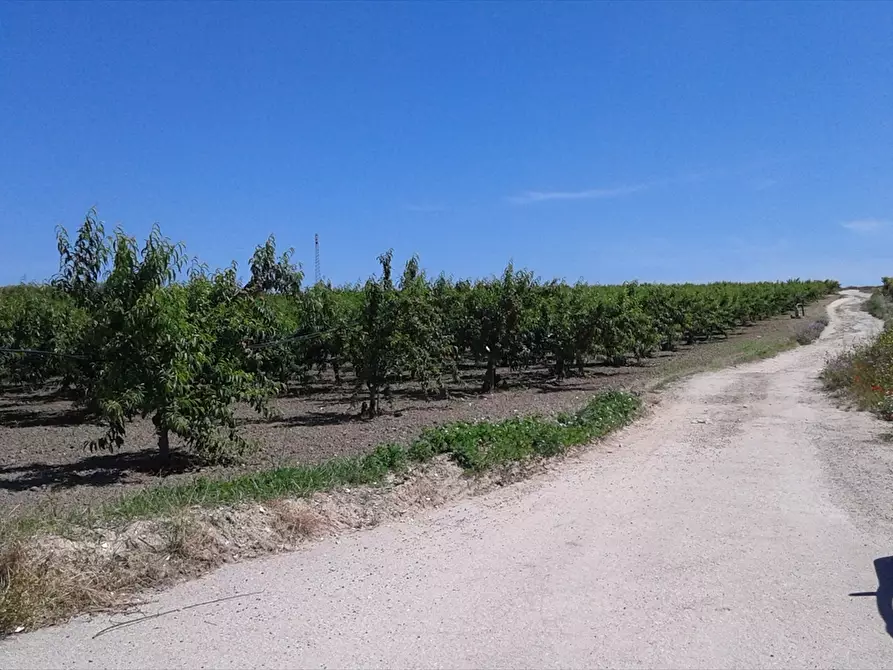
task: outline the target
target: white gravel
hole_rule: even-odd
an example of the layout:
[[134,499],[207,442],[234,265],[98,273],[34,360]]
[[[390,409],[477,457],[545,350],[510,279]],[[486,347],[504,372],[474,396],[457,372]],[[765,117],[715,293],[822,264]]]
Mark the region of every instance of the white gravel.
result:
[[[877,590],[874,560],[892,554],[893,504],[892,446],[878,439],[888,428],[868,415],[840,410],[820,392],[816,376],[828,354],[877,330],[878,322],[857,309],[859,299],[853,293],[830,306],[831,324],[818,342],[764,361],[695,377],[669,390],[651,416],[577,459],[532,480],[405,521],[314,545],[308,550],[226,567],[205,578],[173,588],[144,610],[147,615],[253,590],[260,594],[165,615],[92,638],[96,632],[127,617],[98,617],[11,638],[0,644],[0,667],[230,668],[235,667],[427,667],[452,668],[641,667],[718,668],[893,667],[893,640],[887,633],[875,597],[848,594]],[[892,584],[884,585],[881,601],[889,601]]]

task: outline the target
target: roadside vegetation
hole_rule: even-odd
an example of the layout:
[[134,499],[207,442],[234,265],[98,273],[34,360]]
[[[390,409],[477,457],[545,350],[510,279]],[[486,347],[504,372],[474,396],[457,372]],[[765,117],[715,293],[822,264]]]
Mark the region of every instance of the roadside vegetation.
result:
[[826,388],[851,402],[860,409],[871,411],[884,420],[893,420],[893,278],[883,277],[881,288],[874,291],[864,306],[865,310],[884,321],[884,329],[873,341],[855,347],[838,355],[828,362],[821,376]]
[[[299,513],[290,504],[315,493],[349,487],[400,486],[395,478],[442,458],[475,475],[562,454],[572,447],[586,444],[630,422],[642,407],[639,399],[627,393],[611,392],[594,397],[576,413],[549,418],[531,416],[494,423],[488,422],[448,424],[426,431],[407,448],[392,444],[382,445],[364,457],[338,459],[318,466],[280,468],[223,481],[199,479],[187,485],[159,486],[133,494],[86,514],[42,511],[38,515],[14,520],[0,528],[0,634],[63,620],[75,613],[121,604],[141,589],[160,586],[185,575],[196,575],[233,556],[223,546],[229,543],[200,510],[244,510],[253,503],[273,503],[274,522],[263,547],[253,547],[256,551],[281,549],[319,531],[325,520],[305,509]],[[152,525],[133,526],[136,520],[151,520]],[[123,536],[130,537],[131,547],[122,546]],[[245,537],[238,542],[245,552]],[[113,543],[119,550],[105,551]]]
[[864,305],[864,309],[873,316],[888,323],[893,317],[893,278],[887,277],[883,277],[881,288],[873,290],[870,297]]

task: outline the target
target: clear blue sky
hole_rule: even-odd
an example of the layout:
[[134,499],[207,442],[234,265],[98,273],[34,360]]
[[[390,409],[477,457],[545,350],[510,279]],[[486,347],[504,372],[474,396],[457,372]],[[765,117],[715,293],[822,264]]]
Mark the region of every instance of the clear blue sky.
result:
[[313,274],[313,233],[320,233],[323,273],[335,282],[354,281],[375,271],[377,254],[392,246],[400,262],[416,251],[427,271],[477,277],[498,272],[509,259],[542,275],[599,282],[834,277],[846,283],[874,282],[893,268],[893,3],[870,3],[477,3],[64,3],[0,4],[0,283],[48,278],[58,267],[53,228],[59,222],[73,229],[92,204],[105,222],[142,237],[156,220],[168,236],[185,241],[189,252],[218,267],[236,259],[244,270],[253,248],[273,232]]

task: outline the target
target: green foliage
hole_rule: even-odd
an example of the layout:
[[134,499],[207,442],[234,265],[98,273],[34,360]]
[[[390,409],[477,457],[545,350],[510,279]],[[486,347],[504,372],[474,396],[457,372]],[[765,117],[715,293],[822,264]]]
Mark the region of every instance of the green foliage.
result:
[[295,249],[290,248],[277,258],[275,242],[275,238],[271,235],[263,245],[257,247],[250,261],[251,278],[244,288],[248,291],[256,293],[274,293],[290,295],[295,295],[299,293],[304,276],[299,266],[290,261]]
[[380,256],[382,273],[359,286],[334,287],[322,283],[306,288],[291,249],[279,255],[273,236],[256,249],[249,263],[251,275],[244,287],[238,282],[236,265],[214,272],[188,262],[182,246],[171,243],[155,227],[142,249],[120,229],[109,238],[91,210],[72,243],[64,229],[59,229],[60,270],[51,285],[0,288],[0,348],[39,350],[42,354],[0,353],[0,380],[22,384],[58,383],[71,389],[106,425],[109,432],[92,446],[111,449],[123,443],[127,421],[139,415],[154,419],[163,453],[172,432],[201,455],[220,459],[248,446],[238,437],[232,413],[233,403],[245,402],[264,412],[271,393],[306,384],[330,369],[337,385],[349,373],[368,417],[379,415],[395,384],[413,382],[429,393],[436,389],[445,392],[444,377],[474,363],[482,364],[482,388],[490,392],[500,387],[499,367],[549,366],[557,378],[583,372],[586,364],[624,365],[679,346],[720,337],[741,326],[787,311],[839,288],[836,282],[791,280],[786,282],[600,286],[537,281],[531,272],[508,265],[500,276],[478,281],[429,280],[413,256],[397,282],[392,277],[392,254]]
[[96,219],[96,209],[91,209],[87,214],[84,222],[79,229],[77,239],[72,243],[66,229],[60,225],[57,229],[57,248],[60,255],[60,270],[52,283],[63,292],[69,295],[80,305],[91,305],[97,300],[102,288],[100,280],[111,250],[108,245],[103,224]]
[[510,263],[501,277],[488,281],[478,281],[471,290],[464,291],[464,309],[467,316],[465,323],[465,339],[462,344],[476,360],[485,360],[487,365],[483,383],[483,391],[495,390],[498,383],[496,368],[502,361],[516,367],[528,352],[528,332],[533,319],[534,292],[535,286],[532,273],[525,271],[516,271]]
[[409,455],[413,460],[423,461],[439,454],[447,454],[463,468],[479,471],[510,461],[516,461],[535,456],[549,457],[562,453],[571,446],[584,444],[630,422],[640,407],[640,402],[635,396],[620,392],[608,392],[596,396],[575,414],[564,414],[552,419],[531,416],[511,419],[499,422],[455,423],[428,429],[410,446]]
[[195,506],[212,507],[254,500],[259,501],[285,497],[301,497],[340,486],[372,485],[380,482],[390,473],[400,471],[406,464],[406,450],[396,445],[381,445],[366,456],[333,459],[318,465],[286,467],[252,473],[226,480],[213,480],[200,477],[188,483],[150,488],[128,496],[106,508],[100,514],[105,517],[129,519],[160,516],[182,508]]
[[89,346],[100,362],[88,384],[88,398],[109,427],[106,435],[91,446],[102,449],[122,445],[127,421],[138,415],[151,417],[156,428],[163,458],[167,456],[169,431],[179,436],[199,455],[214,460],[230,458],[248,446],[237,432],[231,405],[237,401],[247,402],[261,412],[275,388],[258,370],[252,370],[246,343],[264,335],[264,316],[261,303],[252,299],[238,284],[234,267],[208,275],[203,269],[193,269],[187,284],[174,284],[185,263],[182,246],[171,243],[155,227],[141,252],[137,250],[135,240],[118,231],[115,237],[113,266],[105,281],[102,301],[94,313],[95,322],[88,335]]
[[62,292],[52,286],[21,285],[0,288],[0,348],[11,348],[47,352],[42,355],[0,352],[0,382],[24,386],[38,386],[50,379],[68,377],[80,363],[74,358],[77,343],[87,322],[87,314]]
[[355,372],[357,391],[366,390],[363,413],[372,418],[382,413],[381,400],[390,400],[392,384],[404,378],[418,382],[425,390],[439,377],[447,351],[448,341],[441,324],[441,317],[436,308],[431,287],[419,269],[418,259],[414,257],[408,261],[398,287],[394,284],[391,274],[392,253],[388,251],[378,258],[382,268],[382,277],[369,279],[364,286],[358,322],[348,332],[349,355]]
[[[235,267],[211,273],[196,265],[189,272],[187,282],[180,281],[187,264],[182,245],[171,243],[155,226],[142,249],[120,229],[107,239],[91,212],[72,246],[64,230],[59,229],[60,271],[49,298],[35,291],[25,294],[28,300],[37,300],[42,309],[26,311],[28,304],[13,308],[19,319],[3,320],[3,336],[19,346],[29,344],[53,352],[64,346],[76,362],[67,369],[53,370],[77,389],[80,399],[106,427],[106,434],[88,445],[93,449],[115,449],[124,443],[127,423],[136,416],[150,417],[155,425],[161,457],[168,458],[170,432],[180,437],[186,445],[201,456],[213,460],[233,457],[248,446],[238,433],[233,415],[233,403],[246,402],[261,412],[277,387],[265,376],[263,353],[251,350],[246,344],[263,339],[276,327],[270,311],[238,284]],[[49,357],[37,356],[25,360],[45,361]],[[31,330],[21,328],[23,319]]]

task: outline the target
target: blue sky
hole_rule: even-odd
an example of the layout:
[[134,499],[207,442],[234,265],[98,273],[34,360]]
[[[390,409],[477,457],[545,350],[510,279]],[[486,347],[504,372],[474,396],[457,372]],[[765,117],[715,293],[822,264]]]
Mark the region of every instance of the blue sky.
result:
[[272,233],[313,273],[313,233],[320,233],[323,274],[336,282],[356,281],[375,271],[377,255],[392,246],[399,261],[417,252],[426,270],[467,277],[497,274],[509,259],[540,274],[594,282],[744,280],[831,276],[847,283],[868,283],[893,270],[893,3],[459,3],[64,3],[0,4],[0,283],[48,278],[57,268],[54,226],[75,227],[91,205],[110,228],[120,222],[129,233],[144,237],[153,222],[203,260],[218,267],[236,259],[243,269],[254,247]]

